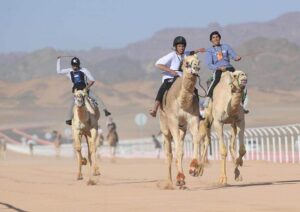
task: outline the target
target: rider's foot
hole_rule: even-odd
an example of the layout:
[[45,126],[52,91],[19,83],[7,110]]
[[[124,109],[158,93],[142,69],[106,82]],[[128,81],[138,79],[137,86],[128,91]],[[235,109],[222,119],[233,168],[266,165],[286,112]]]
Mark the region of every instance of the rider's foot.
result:
[[68,125],[72,125],[72,120],[66,120],[66,124]]
[[157,111],[159,107],[160,103],[159,101],[155,101],[155,105],[154,106],[149,112],[149,113],[152,117],[156,117]]
[[206,119],[200,114],[199,115],[199,120],[201,121]]
[[211,98],[210,97],[206,97],[204,103],[203,102],[203,107],[208,108],[209,104],[211,100]]
[[111,115],[111,113],[106,109],[102,110],[104,111],[106,117]]
[[250,112],[249,110],[245,109],[243,109],[244,113],[247,114]]

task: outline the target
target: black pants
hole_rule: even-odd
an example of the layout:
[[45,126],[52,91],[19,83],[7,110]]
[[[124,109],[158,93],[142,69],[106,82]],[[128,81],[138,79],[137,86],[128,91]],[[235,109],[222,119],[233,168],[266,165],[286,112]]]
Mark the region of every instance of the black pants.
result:
[[[160,88],[156,97],[156,101],[160,101],[158,102],[162,103],[164,94],[166,91],[170,89],[170,88],[177,78],[178,77],[173,77],[175,78],[169,79],[164,80],[164,81]],[[195,88],[194,92],[197,98],[197,99],[199,103],[199,97],[197,88]]]
[[[210,85],[210,87],[209,87],[207,96],[211,98],[212,98],[213,94],[213,91],[215,87],[219,82],[222,74],[222,71],[218,69],[214,72],[213,80]],[[227,67],[226,70],[232,72],[236,71],[235,70],[234,67]]]
[[156,101],[160,101],[158,102],[162,103],[164,94],[172,85],[176,79],[178,77],[173,77],[175,78],[165,79],[163,83],[160,87],[157,94],[156,99]]

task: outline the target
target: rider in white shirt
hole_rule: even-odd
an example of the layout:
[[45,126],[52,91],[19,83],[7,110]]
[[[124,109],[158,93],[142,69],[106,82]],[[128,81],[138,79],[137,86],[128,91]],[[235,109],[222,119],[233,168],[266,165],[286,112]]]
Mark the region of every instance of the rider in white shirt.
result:
[[[107,111],[107,110],[102,100],[91,92],[90,87],[94,84],[95,80],[93,76],[91,75],[90,71],[85,68],[81,68],[80,65],[80,60],[76,57],[75,57],[71,60],[71,64],[72,68],[62,69],[60,67],[60,57],[58,57],[57,60],[57,73],[66,75],[73,83],[72,93],[73,91],[74,93],[74,89],[81,90],[85,89],[89,91],[89,95],[92,99],[96,99],[98,104],[99,104],[100,108],[102,108],[105,114],[105,116],[107,116],[111,115],[111,113]],[[73,112],[74,102],[73,100],[70,106],[67,119],[66,124],[70,125],[72,124]]]
[[182,71],[180,70],[181,62],[182,62],[184,57],[188,55],[192,55],[199,52],[205,52],[205,48],[201,48],[193,51],[185,51],[186,45],[186,40],[183,36],[178,36],[174,39],[173,43],[174,51],[166,55],[161,58],[155,63],[156,67],[163,71],[162,74],[163,75],[162,80],[163,83],[160,88],[157,95],[155,103],[153,107],[149,112],[151,116],[156,117],[156,114],[159,107],[162,101],[165,91],[169,89],[173,83],[175,78],[179,76],[181,77],[182,75]]

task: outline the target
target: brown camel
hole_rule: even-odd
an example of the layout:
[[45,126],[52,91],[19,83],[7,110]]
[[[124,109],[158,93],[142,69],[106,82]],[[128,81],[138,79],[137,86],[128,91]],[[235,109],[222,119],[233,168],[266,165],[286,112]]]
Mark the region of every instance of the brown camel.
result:
[[118,135],[116,129],[117,128],[115,122],[114,123],[112,117],[109,117],[108,119],[107,126],[108,132],[107,136],[107,140],[109,144],[111,152],[111,157],[113,162],[114,161],[116,153],[116,148],[119,140]]
[[167,93],[165,94],[160,112],[160,127],[162,134],[168,166],[167,179],[168,184],[166,188],[172,187],[172,177],[171,166],[173,157],[171,143],[173,138],[175,145],[177,167],[178,173],[176,179],[176,185],[181,186],[185,185],[185,177],[182,166],[184,138],[188,128],[193,138],[194,150],[193,158],[198,160],[199,156],[199,149],[200,141],[198,136],[199,120],[199,107],[198,98],[195,94],[195,87],[200,68],[200,63],[196,55],[185,57],[182,64],[183,77],[177,78]]
[[98,121],[100,117],[100,113],[97,107],[91,104],[88,98],[87,92],[80,90],[76,90],[74,95],[75,99],[75,105],[73,109],[74,117],[73,115],[72,126],[74,142],[74,146],[76,151],[78,164],[78,173],[77,180],[83,179],[82,172],[82,165],[86,165],[87,161],[82,155],[81,150],[81,145],[82,135],[86,138],[88,149],[89,173],[89,179],[88,184],[93,184],[92,178],[92,174],[95,176],[100,174],[96,159],[96,139],[98,132]]
[[[223,128],[225,124],[231,124],[231,131],[230,152],[235,165],[235,180],[242,180],[238,167],[243,165],[243,160],[242,158],[246,153],[244,142],[245,118],[243,108],[241,104],[242,100],[243,92],[247,83],[247,76],[243,71],[237,70],[234,72],[224,72],[219,83],[215,88],[213,94],[213,99],[206,111],[206,120],[200,124],[200,131],[201,141],[206,136],[202,153],[201,162],[201,165],[196,172],[202,174],[203,172],[203,164],[207,154],[207,148],[211,139],[206,138],[210,136],[210,132],[211,124],[213,123],[218,139],[221,157],[221,175],[219,180],[219,184],[226,185],[227,183],[226,164],[227,150],[224,140]],[[236,137],[238,133],[239,139],[239,157],[236,156]]]

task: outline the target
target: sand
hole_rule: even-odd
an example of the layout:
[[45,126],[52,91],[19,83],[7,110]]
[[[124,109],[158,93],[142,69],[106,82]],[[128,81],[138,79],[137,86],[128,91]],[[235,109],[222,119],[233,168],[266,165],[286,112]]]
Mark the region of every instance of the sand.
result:
[[[108,157],[101,159],[100,163],[102,175],[93,179],[98,183],[94,186],[87,186],[87,168],[83,169],[84,180],[76,182],[76,166],[75,159],[68,158],[34,157],[8,152],[6,160],[0,160],[0,211],[103,211],[164,211],[274,211],[300,211],[300,164],[276,164],[259,161],[246,161],[241,171],[243,176],[244,182],[234,182],[233,177],[233,165],[228,162],[228,180],[229,186],[219,187],[216,183],[218,178],[220,166],[219,161],[212,161],[206,168],[204,176],[195,178],[188,175],[188,159],[184,165],[186,176],[187,189],[162,190],[160,186],[164,184],[164,178],[166,173],[164,160],[154,159],[123,159],[119,158],[113,164]],[[172,175],[176,175],[175,168]]]

